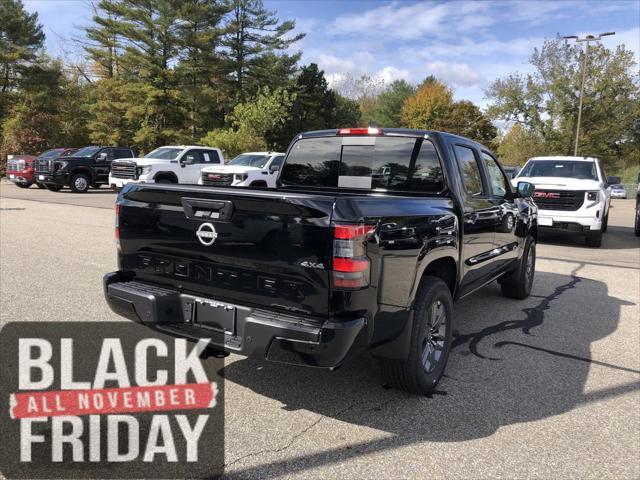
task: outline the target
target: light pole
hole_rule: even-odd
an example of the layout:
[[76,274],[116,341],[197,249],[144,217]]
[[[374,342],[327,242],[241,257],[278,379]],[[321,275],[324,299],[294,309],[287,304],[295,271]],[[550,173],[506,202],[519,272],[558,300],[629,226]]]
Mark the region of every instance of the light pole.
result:
[[578,43],[586,42],[586,45],[583,59],[582,70],[582,78],[579,97],[579,104],[574,151],[574,156],[578,156],[578,150],[580,130],[581,117],[583,101],[583,94],[586,77],[589,48],[589,41],[598,41],[605,36],[615,35],[615,32],[605,32],[595,35],[587,35],[581,39],[577,35],[563,36],[562,38],[566,40],[573,39]]

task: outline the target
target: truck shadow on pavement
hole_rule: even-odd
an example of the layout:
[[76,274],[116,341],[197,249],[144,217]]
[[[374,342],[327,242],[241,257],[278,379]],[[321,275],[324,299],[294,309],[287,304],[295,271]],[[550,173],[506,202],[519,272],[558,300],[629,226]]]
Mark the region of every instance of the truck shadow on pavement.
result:
[[[640,371],[616,362],[616,352],[603,359],[592,358],[590,344],[611,335],[618,326],[621,306],[631,303],[609,296],[605,283],[576,276],[579,266],[572,275],[538,272],[532,296],[523,302],[501,297],[498,285],[493,284],[455,305],[456,333],[445,377],[430,397],[417,397],[384,386],[376,360],[368,356],[353,360],[335,372],[243,359],[229,363],[224,370],[225,379],[282,403],[286,410],[304,409],[321,415],[313,427],[329,418],[394,434],[371,440],[354,440],[348,445],[252,468],[234,471],[233,476],[276,475],[343,461],[363,454],[392,449],[421,442],[455,442],[490,436],[501,426],[539,420],[569,411],[583,404],[621,395],[640,388]],[[619,386],[585,393],[585,383],[590,369],[600,369]],[[249,456],[282,450],[282,437],[273,449],[261,450],[236,458],[227,458],[229,466]],[[284,449],[313,435],[303,426]],[[279,432],[273,432],[274,439],[280,437]]]

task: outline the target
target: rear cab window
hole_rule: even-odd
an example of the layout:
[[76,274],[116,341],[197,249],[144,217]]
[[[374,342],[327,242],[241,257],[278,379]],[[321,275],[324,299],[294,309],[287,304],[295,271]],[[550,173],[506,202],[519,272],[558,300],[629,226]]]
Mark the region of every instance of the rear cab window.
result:
[[288,154],[280,179],[282,186],[311,186],[319,188],[379,191],[388,191],[430,193],[440,192],[444,187],[442,168],[433,143],[428,139],[411,137],[373,136],[328,137],[304,138],[295,143]]

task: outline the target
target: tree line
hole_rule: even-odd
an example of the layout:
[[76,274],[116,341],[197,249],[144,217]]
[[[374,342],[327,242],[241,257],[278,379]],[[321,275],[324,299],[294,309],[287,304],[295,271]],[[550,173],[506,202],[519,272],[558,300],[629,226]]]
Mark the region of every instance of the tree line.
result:
[[[282,20],[257,0],[99,0],[94,6],[93,19],[77,42],[83,51],[80,63],[53,59],[44,50],[45,37],[37,14],[26,12],[21,0],[0,0],[0,154],[38,152],[53,146],[79,146],[89,144],[114,144],[131,146],[144,153],[160,145],[194,143],[221,147],[228,157],[247,150],[284,150],[295,134],[307,130],[371,125],[443,130],[473,138],[497,150],[506,164],[520,164],[530,156],[542,154],[572,154],[581,54],[579,48],[558,40],[550,40],[530,57],[534,73],[526,75],[516,73],[495,81],[485,91],[491,104],[485,112],[468,100],[455,100],[452,88],[429,74],[417,86],[401,79],[387,84],[373,77],[345,75],[330,87],[323,71],[315,64],[301,65],[297,46],[305,34],[296,32],[294,20]],[[620,47],[614,51],[592,45],[584,105],[581,153],[599,155],[611,166],[630,169],[639,151],[638,79],[632,53]],[[494,124],[506,126],[500,132]]]

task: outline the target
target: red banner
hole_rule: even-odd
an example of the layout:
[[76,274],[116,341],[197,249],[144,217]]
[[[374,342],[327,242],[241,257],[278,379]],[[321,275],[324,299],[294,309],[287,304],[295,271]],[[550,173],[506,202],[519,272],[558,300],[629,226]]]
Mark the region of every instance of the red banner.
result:
[[76,416],[96,414],[110,414],[211,408],[215,406],[218,391],[216,383],[191,383],[193,384],[170,385],[100,389],[27,392],[15,393],[10,395],[10,414],[12,419],[29,418],[43,418],[57,416]]

